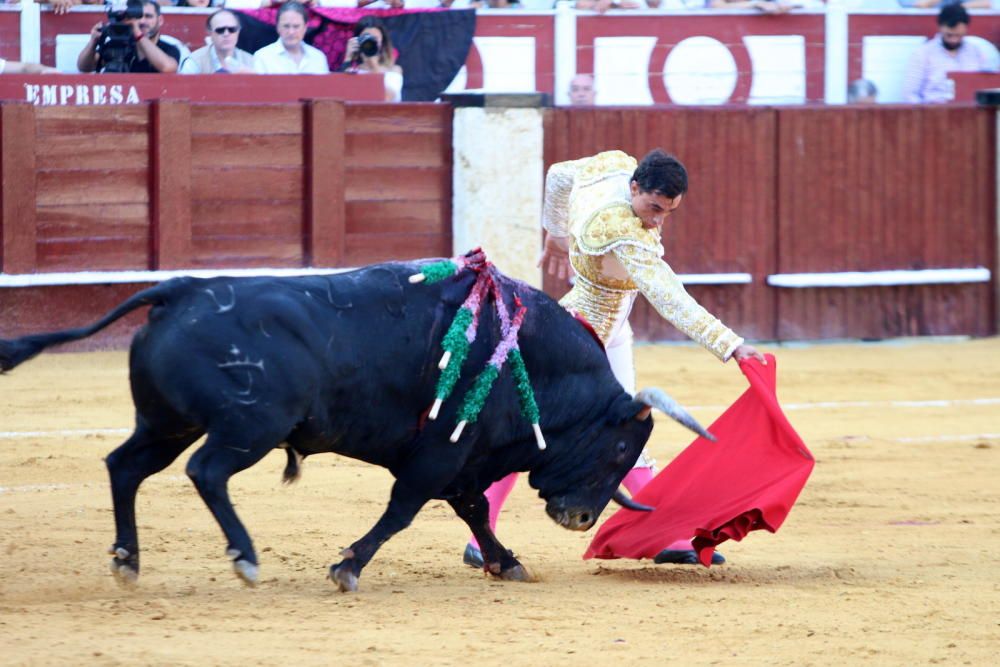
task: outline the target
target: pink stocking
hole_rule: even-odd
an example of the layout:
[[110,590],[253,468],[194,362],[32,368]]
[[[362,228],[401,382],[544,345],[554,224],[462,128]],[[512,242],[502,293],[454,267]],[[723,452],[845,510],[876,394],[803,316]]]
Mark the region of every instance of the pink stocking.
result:
[[[489,523],[491,530],[495,531],[500,510],[514,487],[518,477],[518,473],[511,473],[511,474],[494,483],[485,491],[485,495],[489,503]],[[471,537],[469,543],[477,549],[481,548],[475,537]]]

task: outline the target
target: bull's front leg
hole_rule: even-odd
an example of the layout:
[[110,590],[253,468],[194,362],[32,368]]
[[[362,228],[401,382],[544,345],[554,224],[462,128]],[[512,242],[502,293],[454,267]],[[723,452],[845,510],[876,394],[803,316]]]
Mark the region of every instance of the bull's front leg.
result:
[[535,581],[533,577],[514,556],[512,552],[504,547],[496,537],[489,524],[489,503],[483,493],[471,492],[449,501],[456,514],[466,522],[479,544],[483,556],[484,570],[502,579],[516,581]]
[[329,578],[337,584],[340,591],[344,592],[357,590],[360,573],[381,546],[394,535],[409,526],[413,519],[430,497],[408,487],[398,479],[393,485],[388,507],[373,528],[363,537],[341,552],[342,561],[330,567]]

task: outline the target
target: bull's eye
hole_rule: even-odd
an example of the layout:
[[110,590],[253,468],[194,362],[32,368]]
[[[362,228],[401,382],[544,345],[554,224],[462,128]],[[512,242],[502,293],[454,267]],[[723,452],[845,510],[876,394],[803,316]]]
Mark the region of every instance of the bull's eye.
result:
[[618,452],[622,454],[626,453],[628,449],[628,446],[626,442],[622,441],[620,441],[617,446]]

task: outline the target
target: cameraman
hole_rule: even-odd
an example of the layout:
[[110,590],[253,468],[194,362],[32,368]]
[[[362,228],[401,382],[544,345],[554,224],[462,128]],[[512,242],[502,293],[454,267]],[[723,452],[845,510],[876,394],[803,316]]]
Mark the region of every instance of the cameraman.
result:
[[387,27],[379,17],[369,15],[361,18],[355,25],[353,29],[354,36],[347,41],[344,59],[339,71],[358,74],[382,74],[385,90],[385,102],[400,102],[403,83],[403,70],[396,62],[396,56]]
[[[154,0],[146,0],[143,5],[143,14],[141,19],[126,19],[124,22],[132,26],[132,34],[135,44],[135,55],[129,64],[129,73],[173,73],[177,71],[181,55],[177,48],[165,42],[161,44],[159,38],[164,19],[161,15],[160,5]],[[90,72],[99,71],[104,67],[98,52],[104,25],[98,22],[92,29],[89,41],[78,57],[77,65],[80,72]]]

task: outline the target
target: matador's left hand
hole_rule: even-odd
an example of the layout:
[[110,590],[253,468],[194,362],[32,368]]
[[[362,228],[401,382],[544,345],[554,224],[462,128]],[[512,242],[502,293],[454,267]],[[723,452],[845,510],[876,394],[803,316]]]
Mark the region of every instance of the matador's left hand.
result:
[[566,239],[547,234],[544,245],[543,253],[538,262],[538,266],[542,266],[545,271],[563,281],[567,280],[573,271],[569,261],[568,246]]
[[742,344],[733,351],[732,357],[738,362],[748,358],[753,358],[765,365],[768,364],[763,354],[756,350],[752,345]]

